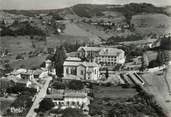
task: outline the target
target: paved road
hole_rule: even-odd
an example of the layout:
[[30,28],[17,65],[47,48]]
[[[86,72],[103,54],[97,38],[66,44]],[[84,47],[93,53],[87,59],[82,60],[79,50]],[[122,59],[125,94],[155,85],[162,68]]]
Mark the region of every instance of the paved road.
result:
[[[143,75],[144,79],[148,82],[149,85],[144,87],[145,90],[154,95],[155,98],[157,102],[164,110],[166,112],[168,117],[171,117],[171,97],[170,93],[171,83],[171,64],[169,64],[167,68],[167,71],[163,73],[165,74],[161,76],[159,72],[155,73],[151,73],[145,74]],[[161,72],[162,74],[162,71]]]
[[48,77],[46,78],[45,79],[45,83],[41,89],[40,90],[36,97],[35,101],[34,101],[32,106],[28,113],[27,112],[27,116],[25,117],[36,117],[37,113],[33,111],[37,108],[39,108],[39,104],[45,96],[46,94],[47,89],[51,80],[52,80],[52,77]]
[[[169,99],[166,99],[171,101],[171,62],[170,60],[166,74],[166,78],[165,76],[168,88],[168,93],[169,93],[168,97],[165,97]],[[170,102],[166,104],[166,107],[168,111],[168,117],[171,117],[171,102]]]

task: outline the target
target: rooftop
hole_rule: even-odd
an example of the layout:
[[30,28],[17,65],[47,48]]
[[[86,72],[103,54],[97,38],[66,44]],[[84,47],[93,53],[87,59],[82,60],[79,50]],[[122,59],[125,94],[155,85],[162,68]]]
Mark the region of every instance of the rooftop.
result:
[[46,98],[59,99],[63,99],[64,98],[63,94],[49,94],[44,97]]
[[107,56],[111,55],[116,56],[122,53],[124,53],[124,51],[120,49],[114,48],[106,48],[102,49],[99,53],[99,55],[103,55]]
[[93,62],[85,62],[81,63],[83,66],[90,67],[95,67],[99,66],[97,63]]
[[34,73],[32,74],[36,75],[40,75],[43,71],[44,70],[38,69],[32,72]]
[[29,80],[25,79],[14,78],[16,79],[11,79],[11,81],[14,81],[16,83],[26,84]]
[[66,61],[81,61],[81,59],[77,57],[70,57],[66,58]]
[[83,62],[79,61],[65,61],[63,65],[66,66],[77,66]]
[[46,95],[46,98],[53,98],[57,99],[70,98],[86,98],[87,97],[87,93],[86,93],[83,91],[68,90],[56,90],[56,93],[54,93]]
[[99,51],[103,48],[101,47],[89,47],[85,46],[85,47],[82,46],[78,48],[78,51],[84,50],[85,51]]

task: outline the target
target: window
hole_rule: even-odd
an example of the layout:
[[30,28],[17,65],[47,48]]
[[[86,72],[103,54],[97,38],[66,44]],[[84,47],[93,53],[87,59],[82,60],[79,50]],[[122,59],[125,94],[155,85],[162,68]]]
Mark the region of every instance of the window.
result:
[[69,74],[69,68],[66,68],[66,74]]
[[72,101],[72,105],[75,105],[75,103],[76,102]]
[[66,105],[69,105],[69,101],[65,102],[68,104]]
[[81,75],[84,75],[84,71],[82,69],[81,71]]
[[73,75],[77,75],[77,68],[76,67],[72,67],[71,70],[71,74]]

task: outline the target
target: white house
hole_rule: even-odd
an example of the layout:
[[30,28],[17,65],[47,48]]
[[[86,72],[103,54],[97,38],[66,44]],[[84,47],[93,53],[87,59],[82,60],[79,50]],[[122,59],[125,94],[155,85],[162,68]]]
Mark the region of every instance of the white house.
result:
[[104,65],[109,66],[114,66],[116,64],[124,64],[125,62],[125,52],[123,50],[115,48],[107,47],[81,47],[77,50],[78,54],[78,57],[81,58],[85,58],[90,61],[93,62],[95,62],[104,66]]
[[116,64],[124,64],[125,62],[125,52],[123,50],[115,48],[103,48],[99,53],[99,55],[94,58],[96,60],[94,61],[102,65],[108,66],[112,66]]
[[78,57],[81,58],[85,58],[92,62],[93,62],[95,56],[97,56],[99,52],[102,48],[103,47],[90,47],[84,46],[86,47],[79,47],[77,51],[78,53]]
[[46,95],[45,99],[46,98],[48,98],[52,99],[53,103],[54,101],[55,107],[56,108],[64,109],[69,108],[78,108],[83,110],[87,110],[88,112],[88,106],[90,103],[87,93],[83,92],[85,91],[81,91],[65,90],[58,90],[54,93]]
[[78,79],[87,80],[98,80],[99,78],[99,68],[100,68],[98,64],[94,62],[82,62],[81,59],[72,57],[70,57],[66,59],[63,65],[64,67],[64,78],[72,78],[74,77]]

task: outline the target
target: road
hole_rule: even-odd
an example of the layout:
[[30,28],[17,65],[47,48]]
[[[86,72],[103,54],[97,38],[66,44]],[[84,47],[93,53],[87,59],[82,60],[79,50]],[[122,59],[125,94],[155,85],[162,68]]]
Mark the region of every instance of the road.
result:
[[[168,67],[166,75],[166,77],[165,77],[167,81],[166,81],[168,86],[168,90],[169,96],[165,98],[169,98],[166,100],[170,100],[171,101],[171,62],[170,60]],[[168,117],[171,117],[171,102],[168,103],[166,104],[166,108],[168,112]]]
[[35,99],[35,101],[34,101],[32,106],[27,114],[27,116],[25,117],[36,117],[37,114],[34,110],[37,108],[39,108],[39,104],[46,95],[46,92],[50,82],[52,79],[52,77],[48,76],[49,77],[45,78],[45,83],[38,93]]
[[167,71],[163,73],[163,71],[152,73],[144,74],[143,77],[148,83],[150,85],[145,86],[144,89],[148,92],[154,95],[155,98],[158,104],[162,107],[164,111],[167,115],[167,117],[171,117],[171,97],[170,93],[171,83],[171,64],[168,64],[167,69]]

